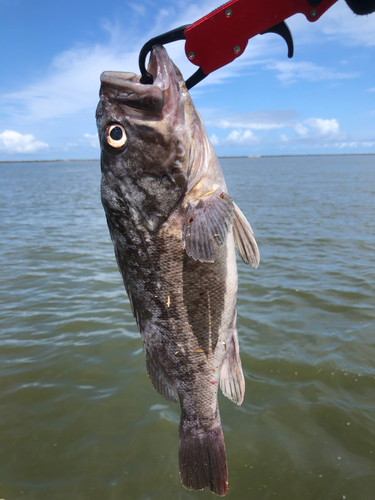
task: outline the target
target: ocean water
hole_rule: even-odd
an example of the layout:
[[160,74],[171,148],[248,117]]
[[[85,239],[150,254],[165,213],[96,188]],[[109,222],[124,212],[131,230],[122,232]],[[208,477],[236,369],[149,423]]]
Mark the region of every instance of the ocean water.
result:
[[[252,225],[261,252],[261,267],[252,271],[239,261],[238,328],[246,385],[245,401],[239,408],[221,395],[219,400],[229,468],[228,500],[375,500],[375,156],[312,157],[221,159],[229,191]],[[168,404],[153,388],[146,375],[142,346],[116,264],[99,195],[100,171],[99,162],[84,162],[0,164],[0,262],[1,266],[0,359],[0,498],[6,500],[118,500],[213,499],[210,491],[190,492],[181,487],[178,471],[178,405]]]

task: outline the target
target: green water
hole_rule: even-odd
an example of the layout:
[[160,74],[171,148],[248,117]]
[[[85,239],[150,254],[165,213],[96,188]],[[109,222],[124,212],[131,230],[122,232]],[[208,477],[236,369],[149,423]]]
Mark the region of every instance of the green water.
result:
[[[238,327],[247,393],[240,408],[220,395],[219,400],[229,468],[228,499],[239,500],[375,500],[375,156],[333,157],[225,159],[221,161],[231,195],[253,225],[261,254],[261,265],[255,272],[239,262]],[[141,344],[115,260],[99,196],[100,171],[99,162],[0,164],[0,260],[1,264],[0,361],[0,498],[6,500],[123,500],[214,499],[210,491],[190,492],[181,488],[177,462],[179,406],[166,403],[154,390],[146,375]]]

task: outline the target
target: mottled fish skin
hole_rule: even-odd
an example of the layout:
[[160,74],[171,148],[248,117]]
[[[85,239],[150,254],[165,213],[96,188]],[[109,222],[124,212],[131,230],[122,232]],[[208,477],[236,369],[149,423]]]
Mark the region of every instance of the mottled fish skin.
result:
[[[205,131],[203,123],[192,102],[181,75],[162,46],[155,46],[152,52],[148,71],[156,77],[153,85],[139,84],[139,77],[131,73],[104,72],[101,77],[100,100],[97,111],[97,122],[102,151],[102,200],[118,264],[142,339],[148,374],[156,390],[171,402],[180,401],[181,409],[179,461],[182,484],[189,489],[201,489],[207,486],[218,495],[225,495],[228,483],[225,449],[216,393],[220,384],[224,394],[238,404],[243,403],[244,381],[239,353],[236,325],[236,304],[237,278],[235,241],[242,258],[256,268],[259,262],[259,254],[250,226],[228,193],[220,166]],[[109,145],[107,138],[111,125],[123,127],[127,140],[122,146]]]

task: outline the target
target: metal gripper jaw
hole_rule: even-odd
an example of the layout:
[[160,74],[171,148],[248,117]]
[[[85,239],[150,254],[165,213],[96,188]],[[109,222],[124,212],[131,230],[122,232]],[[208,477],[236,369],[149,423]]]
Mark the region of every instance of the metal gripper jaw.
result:
[[280,35],[285,41],[287,45],[288,49],[288,58],[292,58],[293,57],[294,49],[293,38],[288,26],[285,21],[283,21],[270,28],[266,30],[259,34],[263,35],[267,33],[274,33]]

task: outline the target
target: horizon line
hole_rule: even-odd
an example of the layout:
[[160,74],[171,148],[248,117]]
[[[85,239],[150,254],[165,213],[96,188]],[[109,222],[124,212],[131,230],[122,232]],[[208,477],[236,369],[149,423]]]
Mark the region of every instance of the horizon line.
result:
[[[375,151],[374,153],[340,153],[318,154],[290,154],[268,155],[242,155],[218,156],[218,158],[261,158],[293,157],[330,156],[368,156],[375,155]],[[90,161],[100,161],[100,158],[87,158],[85,159],[48,159],[26,160],[0,160],[0,163],[22,163],[53,162],[67,162]]]

